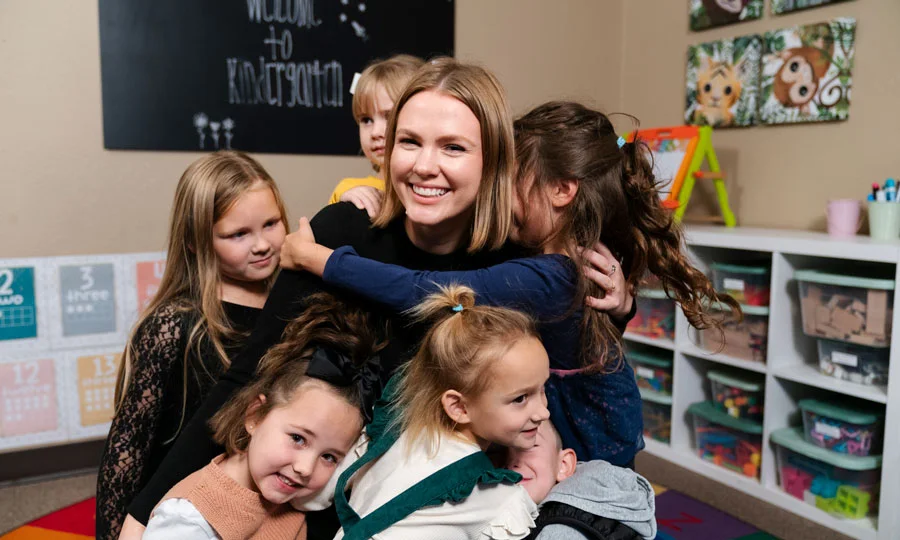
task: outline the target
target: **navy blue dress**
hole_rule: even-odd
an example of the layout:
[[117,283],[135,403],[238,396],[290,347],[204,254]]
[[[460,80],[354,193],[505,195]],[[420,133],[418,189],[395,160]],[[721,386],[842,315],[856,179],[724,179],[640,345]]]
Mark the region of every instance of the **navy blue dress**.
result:
[[351,246],[337,248],[326,264],[323,281],[377,301],[395,312],[404,311],[418,304],[429,294],[436,292],[439,285],[459,284],[468,286],[478,293],[477,301],[482,304],[515,308],[530,314],[538,321],[538,329],[550,360],[551,376],[545,387],[551,419],[566,447],[574,449],[580,461],[601,459],[619,466],[628,466],[644,445],[640,394],[631,367],[623,360],[616,371],[606,374],[585,374],[578,369],[581,310],[570,313],[576,285],[575,267],[569,258],[562,255],[543,255],[511,260],[483,269],[463,271],[431,271],[413,270],[360,257]]

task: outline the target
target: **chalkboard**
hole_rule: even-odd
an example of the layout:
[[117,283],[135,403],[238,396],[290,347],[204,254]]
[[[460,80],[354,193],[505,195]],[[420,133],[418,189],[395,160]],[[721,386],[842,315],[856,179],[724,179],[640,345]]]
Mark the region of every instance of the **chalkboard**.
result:
[[403,52],[424,57],[454,54],[454,1],[446,0],[99,0],[104,146],[109,149],[209,151],[225,147],[256,152],[345,155],[359,154],[358,134],[352,116],[350,86],[354,73],[362,70],[371,60]]

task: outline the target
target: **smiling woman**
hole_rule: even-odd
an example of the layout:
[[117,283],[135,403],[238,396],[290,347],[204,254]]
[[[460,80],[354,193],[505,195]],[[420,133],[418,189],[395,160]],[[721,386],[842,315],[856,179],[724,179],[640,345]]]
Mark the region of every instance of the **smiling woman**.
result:
[[[346,202],[329,206],[312,219],[311,226],[319,243],[332,248],[350,246],[363,256],[387,263],[432,270],[483,268],[520,255],[519,248],[504,246],[512,218],[512,184],[514,149],[512,119],[503,89],[492,74],[482,68],[440,58],[421,67],[398,100],[388,128],[385,151],[388,181],[385,207],[372,228],[367,213]],[[220,451],[208,436],[207,422],[232,394],[252,380],[261,357],[274,345],[280,342],[287,323],[310,308],[309,296],[326,288],[320,279],[306,272],[281,271],[254,329],[241,353],[234,356],[230,367],[200,406],[154,477],[129,507],[130,514],[145,524],[151,510],[173,484],[202,467]],[[387,320],[391,329],[390,344],[381,355],[381,381],[386,382],[400,364],[409,358],[424,335],[423,325],[410,325],[406,316],[376,307],[374,313]],[[331,518],[307,513],[308,539],[333,538],[336,529]],[[392,157],[398,142],[396,121],[402,116],[406,125],[404,148],[397,147],[397,170]],[[416,195],[410,183],[427,189]],[[401,201],[393,177],[404,190]],[[436,127],[425,125],[436,120]]]

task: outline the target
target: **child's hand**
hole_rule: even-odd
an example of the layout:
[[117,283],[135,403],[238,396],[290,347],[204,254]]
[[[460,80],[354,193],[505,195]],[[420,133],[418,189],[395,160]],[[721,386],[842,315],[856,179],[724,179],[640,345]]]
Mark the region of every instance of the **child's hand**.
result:
[[356,207],[367,212],[370,218],[374,218],[379,213],[384,195],[382,191],[374,187],[368,186],[358,186],[347,190],[341,195],[340,201],[353,203]]
[[608,312],[610,316],[621,320],[630,313],[633,302],[633,298],[625,276],[618,261],[604,244],[598,242],[593,249],[584,249],[580,251],[583,259],[586,263],[583,269],[585,276],[599,286],[605,293],[603,298],[588,296],[585,300],[586,305],[596,310]]
[[304,217],[299,220],[298,230],[286,236],[281,249],[280,264],[282,268],[292,270],[305,270],[321,277],[326,263],[333,250],[317,244],[308,219]]

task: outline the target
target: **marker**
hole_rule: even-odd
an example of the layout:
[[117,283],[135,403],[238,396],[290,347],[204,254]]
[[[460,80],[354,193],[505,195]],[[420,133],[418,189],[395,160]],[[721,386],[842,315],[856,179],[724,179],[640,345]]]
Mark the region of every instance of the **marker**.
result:
[[873,182],[871,188],[872,186],[872,196],[876,198],[880,189],[880,187],[878,183],[877,182]]
[[895,202],[897,199],[897,189],[894,178],[888,178],[885,182],[883,190],[885,193],[886,201],[891,202]]
[[887,198],[885,192],[881,190],[877,192],[876,197],[876,201],[879,202],[886,202]]
[[868,194],[867,198],[868,199],[866,200],[871,202],[876,200],[874,195],[872,194]]

